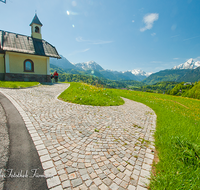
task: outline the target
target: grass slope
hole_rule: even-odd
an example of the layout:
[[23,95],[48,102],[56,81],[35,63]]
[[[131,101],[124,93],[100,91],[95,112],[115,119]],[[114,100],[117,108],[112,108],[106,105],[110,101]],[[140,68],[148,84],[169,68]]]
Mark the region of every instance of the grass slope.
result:
[[5,88],[25,88],[38,85],[40,83],[38,82],[25,82],[11,81],[0,81],[0,87]]
[[[65,100],[81,104],[88,104],[90,101],[90,105],[118,105],[124,103],[120,100],[120,96],[139,102],[143,103],[153,109],[157,115],[157,126],[155,134],[155,144],[158,151],[159,159],[160,160],[156,166],[156,175],[152,177],[150,188],[153,190],[175,190],[186,189],[195,190],[200,189],[200,115],[200,101],[198,100],[180,97],[176,97],[168,95],[147,93],[143,92],[122,90],[115,90],[117,89],[109,90],[99,89],[88,85],[72,84],[70,88],[65,91],[61,96]],[[104,103],[107,101],[111,103]]]
[[80,104],[86,105],[101,106],[113,106],[120,105],[124,104],[123,98],[122,100],[120,97],[115,95],[112,90],[103,88],[98,88],[94,86],[89,85],[82,83],[70,83],[70,87],[63,92],[58,98],[64,101]]

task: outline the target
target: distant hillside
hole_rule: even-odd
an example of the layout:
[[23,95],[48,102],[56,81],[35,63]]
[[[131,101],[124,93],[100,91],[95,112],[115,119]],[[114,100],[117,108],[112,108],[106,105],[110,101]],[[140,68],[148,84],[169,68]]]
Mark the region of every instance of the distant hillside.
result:
[[188,71],[185,75],[178,77],[177,81],[181,81],[180,82],[182,81],[187,82],[195,82],[200,81],[200,67],[196,67],[198,68]]
[[61,55],[60,54],[61,58],[62,59],[50,58],[50,64],[54,65],[63,69],[78,69],[64,57]]
[[140,86],[144,85],[142,82],[130,80],[126,81],[120,81],[110,80],[103,77],[100,72],[96,71],[89,70],[85,71],[81,71],[73,69],[63,69],[51,64],[50,65],[50,72],[53,73],[55,72],[53,71],[58,71],[59,75],[59,81],[62,82],[66,82],[64,81],[71,82],[84,82],[89,84],[98,85],[103,85],[104,87],[113,88],[128,88],[128,86],[133,85],[136,87],[140,87]]
[[103,78],[106,78],[112,80],[132,80],[139,81],[139,79],[134,75],[130,72],[122,73],[123,72],[111,71],[107,70],[103,70],[99,72],[105,77]]
[[143,71],[139,70],[135,70],[123,72],[114,71],[110,70],[104,70],[100,65],[93,61],[86,62],[73,64],[69,62],[66,58],[61,55],[61,59],[50,58],[50,63],[55,69],[55,66],[62,69],[67,73],[72,74],[81,74],[94,75],[98,77],[102,77],[111,80],[131,80],[140,81],[146,78],[146,74],[149,74]]
[[151,74],[151,75],[142,81],[143,82],[146,84],[151,85],[159,82],[166,81],[177,81],[177,79],[181,76],[185,75],[188,72],[192,70],[188,69],[184,69],[182,70],[166,70],[160,71],[156,73]]

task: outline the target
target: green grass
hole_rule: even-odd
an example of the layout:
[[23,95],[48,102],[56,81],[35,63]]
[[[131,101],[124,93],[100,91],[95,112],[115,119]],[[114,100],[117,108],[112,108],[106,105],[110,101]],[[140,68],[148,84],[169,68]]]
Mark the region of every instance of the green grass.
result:
[[135,91],[102,89],[83,84],[75,83],[71,83],[71,86],[61,94],[63,100],[81,104],[104,106],[107,105],[119,105],[124,103],[120,98],[120,96],[139,102],[143,103],[153,109],[157,116],[157,125],[155,135],[155,143],[159,158],[159,161],[156,165],[155,175],[152,175],[150,186],[150,189],[155,190],[195,190],[200,189],[200,100],[191,99],[182,97],[177,97],[168,95],[147,93]]
[[124,101],[111,90],[110,89],[100,88],[82,83],[72,83],[74,82],[70,83],[70,87],[63,92],[58,98],[64,101],[70,102],[78,104],[88,105],[99,106],[115,106],[124,104]]
[[38,85],[40,83],[38,82],[25,82],[11,81],[0,81],[0,87],[5,88],[25,88]]

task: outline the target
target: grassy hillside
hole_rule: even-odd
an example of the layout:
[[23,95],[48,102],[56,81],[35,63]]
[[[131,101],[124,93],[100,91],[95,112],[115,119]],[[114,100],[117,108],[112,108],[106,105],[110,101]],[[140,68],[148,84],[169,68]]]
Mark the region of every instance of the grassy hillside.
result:
[[[176,190],[174,189],[195,190],[200,189],[200,129],[200,101],[198,100],[186,98],[160,94],[147,93],[145,92],[110,89],[113,98],[113,94],[118,97],[124,97],[139,102],[143,103],[153,109],[157,115],[157,125],[155,135],[155,143],[158,154],[160,160],[156,166],[155,175],[152,175],[151,183],[150,186],[152,190]],[[76,88],[70,89],[70,94],[74,93],[71,99],[75,99],[77,95],[83,94],[82,89],[77,86],[76,87],[72,84]],[[90,93],[97,102],[102,98],[97,96],[96,95],[97,88],[93,89],[92,87],[88,86],[90,89]],[[79,104],[86,103],[87,105],[87,100],[79,98]],[[67,93],[66,89],[65,93]]]
[[159,82],[166,81],[177,81],[177,79],[181,76],[185,75],[188,71],[191,71],[189,70],[186,69],[182,70],[166,70],[160,71],[151,75],[142,81],[143,82],[146,84],[150,85],[155,84]]

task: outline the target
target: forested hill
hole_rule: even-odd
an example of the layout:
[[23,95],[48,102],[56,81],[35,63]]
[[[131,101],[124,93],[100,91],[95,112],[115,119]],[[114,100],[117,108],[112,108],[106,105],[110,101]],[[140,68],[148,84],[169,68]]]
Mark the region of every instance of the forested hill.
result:
[[188,72],[192,70],[188,69],[183,69],[181,70],[166,70],[160,71],[156,73],[152,74],[147,78],[142,81],[143,82],[146,84],[150,85],[155,84],[159,82],[166,81],[177,81],[178,78],[184,75]]
[[185,74],[186,75],[180,76],[179,77],[177,80],[177,81],[182,82],[182,81],[189,82],[195,82],[200,81],[200,67],[197,68],[189,71]]

